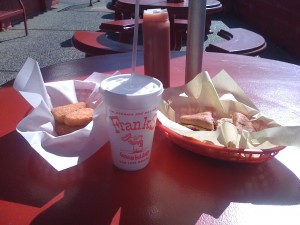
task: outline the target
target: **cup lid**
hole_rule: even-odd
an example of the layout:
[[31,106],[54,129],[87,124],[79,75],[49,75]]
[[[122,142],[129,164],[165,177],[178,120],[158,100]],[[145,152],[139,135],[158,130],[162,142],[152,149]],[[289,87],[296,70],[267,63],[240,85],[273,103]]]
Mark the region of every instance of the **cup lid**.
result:
[[143,75],[139,75],[123,74],[121,75],[117,75],[107,78],[101,82],[100,87],[101,92],[103,95],[105,103],[112,106],[117,107],[132,109],[143,108],[156,104],[160,101],[163,90],[163,86],[161,82],[157,79],[149,76]]

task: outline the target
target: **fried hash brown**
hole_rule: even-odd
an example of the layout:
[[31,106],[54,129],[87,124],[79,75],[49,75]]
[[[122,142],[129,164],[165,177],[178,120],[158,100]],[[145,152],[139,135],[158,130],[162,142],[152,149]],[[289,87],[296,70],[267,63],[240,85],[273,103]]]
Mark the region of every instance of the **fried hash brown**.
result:
[[88,108],[85,102],[78,102],[78,103],[70,104],[56,107],[51,110],[51,114],[52,113],[55,120],[55,122],[54,129],[58,136],[71,133],[84,127],[90,122],[92,121],[93,117],[94,110],[92,108]]

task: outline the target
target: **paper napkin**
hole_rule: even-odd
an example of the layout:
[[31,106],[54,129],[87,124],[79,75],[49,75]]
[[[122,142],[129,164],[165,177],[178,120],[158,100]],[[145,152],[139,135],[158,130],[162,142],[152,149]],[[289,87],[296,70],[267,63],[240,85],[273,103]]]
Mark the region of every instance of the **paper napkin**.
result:
[[[102,147],[108,140],[106,132],[105,113],[104,105],[102,102],[102,97],[99,92],[99,86],[101,81],[110,75],[106,74],[94,73],[84,81],[72,80],[44,83],[38,63],[29,57],[18,74],[14,83],[14,87],[33,107],[32,111],[17,125],[16,130],[24,137],[34,150],[57,170],[60,171],[77,165],[92,155]],[[57,136],[54,131],[54,119],[51,113],[52,108],[57,106],[79,102],[81,101],[86,102],[88,106],[94,109],[94,113],[93,120],[84,128],[67,135]]]

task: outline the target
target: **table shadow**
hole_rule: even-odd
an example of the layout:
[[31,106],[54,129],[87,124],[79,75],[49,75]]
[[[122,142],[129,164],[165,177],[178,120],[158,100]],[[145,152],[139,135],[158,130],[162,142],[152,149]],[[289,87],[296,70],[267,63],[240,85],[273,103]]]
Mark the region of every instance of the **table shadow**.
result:
[[[167,177],[173,180],[174,184],[195,198],[194,203],[197,201],[206,201],[206,206],[203,210],[203,212],[217,218],[219,217],[231,202],[244,203],[250,203],[260,205],[296,205],[300,204],[300,181],[298,177],[282,163],[275,158],[263,163],[255,164],[249,164],[228,162],[204,157],[188,151],[172,143],[168,143],[173,147],[165,148],[161,151],[166,160],[160,164],[159,170]],[[184,200],[184,193],[182,197],[176,197]]]
[[[299,180],[297,176],[285,166],[277,160],[273,159],[261,164],[245,164],[229,163],[200,156],[180,148],[162,136],[160,132],[156,130],[151,162],[144,170],[128,172],[117,169],[112,164],[109,144],[104,145],[102,149],[78,166],[59,172],[55,170],[36,153],[20,135],[14,132],[0,138],[0,144],[7,147],[0,151],[0,164],[2,171],[8,171],[0,174],[0,199],[41,208],[41,210],[32,221],[30,225],[70,224],[109,225],[117,211],[121,208],[120,224],[146,224],[178,224],[194,225],[203,213],[208,214],[216,218],[222,214],[231,202],[279,205],[291,205],[300,203]],[[63,191],[63,197],[46,208],[42,208],[50,200]]]
[[46,190],[38,189],[42,191],[32,194],[32,188],[36,187],[39,188],[41,184],[34,179],[29,172],[30,168],[30,163],[31,159],[37,157],[42,160],[35,151],[33,151],[24,138],[20,134],[14,131],[0,138],[0,143],[1,147],[0,154],[0,170],[2,171],[0,174],[0,199],[5,201],[17,203],[35,207],[40,207],[47,203],[51,199],[55,196],[61,191],[61,187],[57,186],[54,186]]
[[65,199],[57,203],[37,217],[31,224],[51,224],[48,219],[56,217],[56,224],[63,224],[67,221],[77,224],[100,224],[109,224],[118,209],[122,208],[120,224],[171,224],[189,224],[194,225],[203,213],[210,215],[217,218],[223,213],[231,202],[280,205],[291,205],[300,203],[299,180],[292,172],[277,160],[273,159],[261,164],[243,164],[229,163],[200,156],[179,147],[162,137],[160,133],[156,131],[156,141],[153,146],[152,161],[144,170],[132,172],[127,172],[116,169],[111,162],[108,145],[89,160],[86,164],[93,165],[89,172],[95,175],[80,185],[65,190]]
[[[14,131],[0,138],[0,144],[1,148],[0,153],[0,170],[2,171],[0,174],[0,201],[3,201],[3,206],[1,202],[1,207],[7,207],[15,203],[23,209],[25,214],[27,209],[31,215],[33,210],[36,214],[58,201],[63,201],[65,197],[65,193],[67,189],[73,187],[78,189],[82,182],[91,178],[90,166],[88,164],[84,164],[61,171],[56,170],[36,152],[18,132]],[[10,210],[2,208],[2,210]]]

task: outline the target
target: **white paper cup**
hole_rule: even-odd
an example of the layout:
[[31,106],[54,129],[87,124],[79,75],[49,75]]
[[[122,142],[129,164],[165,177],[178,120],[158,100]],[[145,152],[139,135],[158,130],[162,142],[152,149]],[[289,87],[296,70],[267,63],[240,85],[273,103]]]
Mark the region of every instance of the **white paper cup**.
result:
[[113,162],[115,166],[121,169],[131,171],[142,169],[148,164],[151,156],[151,151],[157,115],[157,110],[163,90],[163,86],[161,82],[155,78],[149,76],[124,74],[110,77],[102,81],[100,87],[106,107],[106,118],[110,143],[112,154]]

